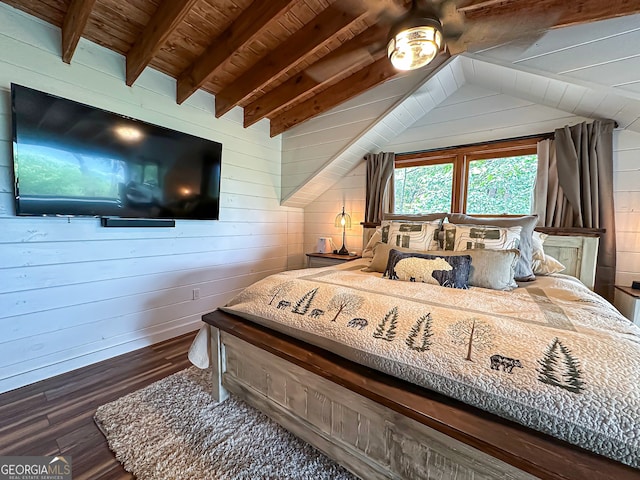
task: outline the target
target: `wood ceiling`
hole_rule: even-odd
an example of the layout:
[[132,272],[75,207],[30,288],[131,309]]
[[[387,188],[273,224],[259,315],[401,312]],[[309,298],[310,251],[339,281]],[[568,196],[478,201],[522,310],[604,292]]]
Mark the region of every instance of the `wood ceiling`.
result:
[[[244,107],[244,125],[249,126],[264,118],[270,119],[271,136],[275,136],[399,74],[390,64],[385,55],[385,43],[390,24],[409,7],[410,0],[2,0],[8,4],[62,28],[62,60],[70,64],[79,39],[83,37],[126,56],[126,84],[131,86],[147,66],[177,78],[176,101],[181,104],[200,88],[215,95],[215,117],[220,117],[236,106]],[[446,28],[457,30],[456,39],[449,38],[447,49],[434,62],[439,65],[451,55],[522,37],[529,42],[535,41],[535,32],[640,12],[640,0],[438,0],[434,5]]]

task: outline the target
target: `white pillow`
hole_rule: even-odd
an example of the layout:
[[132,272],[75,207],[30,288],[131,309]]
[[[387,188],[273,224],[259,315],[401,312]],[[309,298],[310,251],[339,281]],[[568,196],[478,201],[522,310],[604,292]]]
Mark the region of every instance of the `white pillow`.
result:
[[382,236],[380,227],[378,228],[371,237],[364,249],[362,253],[362,258],[373,258],[374,253],[373,252],[374,247],[377,243],[381,241]]
[[561,272],[566,268],[563,264],[553,257],[544,253],[543,244],[548,235],[534,231],[532,239],[533,252],[532,259],[532,268],[535,275],[548,275]]
[[544,260],[541,260],[534,258],[532,262],[533,270],[535,275],[548,275],[561,272],[566,268],[563,264],[553,257],[545,254]]

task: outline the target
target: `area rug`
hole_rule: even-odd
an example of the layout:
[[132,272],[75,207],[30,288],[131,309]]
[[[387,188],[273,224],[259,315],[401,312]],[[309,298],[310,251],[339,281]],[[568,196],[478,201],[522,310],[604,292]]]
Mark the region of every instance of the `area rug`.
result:
[[94,420],[107,439],[110,448],[126,470],[134,474],[138,480],[218,479],[222,480],[291,479],[332,479],[356,480],[351,474],[308,444],[298,439],[264,415],[234,396],[216,405],[208,392],[209,372],[192,367],[98,408]]

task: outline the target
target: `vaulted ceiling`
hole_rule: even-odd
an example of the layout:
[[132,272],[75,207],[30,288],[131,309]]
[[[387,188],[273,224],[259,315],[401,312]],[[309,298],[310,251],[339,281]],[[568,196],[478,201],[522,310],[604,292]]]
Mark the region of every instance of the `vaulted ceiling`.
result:
[[[80,37],[85,38],[126,56],[126,84],[132,86],[145,68],[152,67],[177,79],[176,102],[182,103],[199,88],[214,94],[216,117],[222,116],[236,106],[243,107],[245,127],[267,118],[273,137],[399,75],[386,58],[385,45],[389,27],[408,9],[409,0],[36,0],[3,0],[4,2],[62,28],[61,59],[70,64]],[[452,55],[520,38],[524,42],[533,42],[540,31],[640,12],[639,0],[450,0],[435,0],[430,3],[443,21],[448,42],[447,47],[434,63],[441,64]]]

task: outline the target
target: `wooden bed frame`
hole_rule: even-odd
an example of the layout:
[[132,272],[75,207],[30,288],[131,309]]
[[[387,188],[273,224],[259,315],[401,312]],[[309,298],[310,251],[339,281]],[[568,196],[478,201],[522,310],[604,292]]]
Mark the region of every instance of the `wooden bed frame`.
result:
[[[203,316],[203,321],[210,325],[210,355],[213,365],[213,397],[220,402],[233,393],[265,413],[300,438],[314,446],[363,479],[428,479],[455,480],[556,478],[567,479],[639,479],[640,471],[431,391],[362,366],[324,350],[227,313],[216,311]],[[544,245],[552,248],[556,258],[572,259],[571,273],[593,285],[597,235],[569,236],[565,234],[548,238]]]

